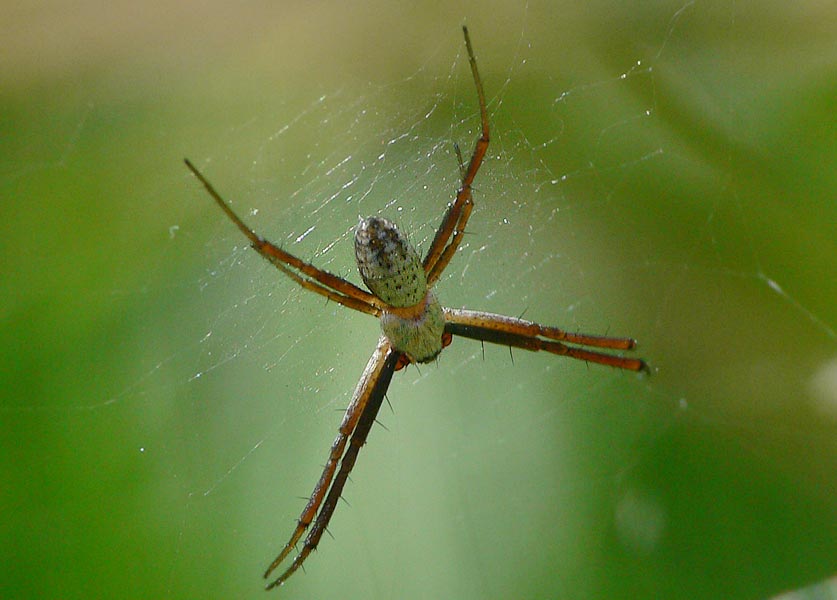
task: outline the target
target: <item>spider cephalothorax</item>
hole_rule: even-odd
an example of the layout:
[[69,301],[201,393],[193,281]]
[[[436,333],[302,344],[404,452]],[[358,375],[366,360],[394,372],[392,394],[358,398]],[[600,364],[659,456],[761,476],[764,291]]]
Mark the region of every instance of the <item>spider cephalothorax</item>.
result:
[[280,585],[299,569],[318,544],[333,514],[360,449],[365,442],[395,371],[411,362],[427,362],[434,359],[455,335],[534,351],[542,351],[632,371],[646,370],[643,360],[597,350],[631,350],[636,346],[633,339],[573,333],[517,318],[471,310],[441,307],[431,289],[457,250],[473,207],[471,186],[485,156],[489,141],[489,126],[485,98],[467,29],[463,27],[468,58],[479,101],[481,131],[468,165],[461,165],[462,181],[454,202],[450,203],[423,261],[391,221],[376,216],[361,220],[355,232],[355,250],[360,274],[371,293],[335,275],[317,268],[259,236],[243,222],[203,175],[186,159],[186,165],[229,218],[249,240],[259,253],[301,286],[349,308],[381,318],[383,333],[360,379],[344,416],[320,477],[288,541],[263,575],[266,579],[290,555],[308,529],[302,548],[287,568],[268,585],[267,590]]

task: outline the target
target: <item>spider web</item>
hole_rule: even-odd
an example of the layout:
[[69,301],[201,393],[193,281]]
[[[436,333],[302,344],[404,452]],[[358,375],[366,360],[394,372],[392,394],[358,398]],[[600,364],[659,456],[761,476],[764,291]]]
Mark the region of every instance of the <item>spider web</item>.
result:
[[[562,8],[562,14],[529,5],[468,19],[488,98],[493,142],[475,184],[475,208],[464,243],[436,288],[442,304],[513,315],[590,333],[635,336],[654,371],[650,378],[457,339],[437,362],[396,374],[386,407],[364,450],[320,550],[282,592],[317,597],[504,597],[769,596],[834,574],[835,281],[833,112],[833,44],[815,6],[682,2],[636,14],[637,7]],[[185,106],[154,123],[142,94],[132,96],[140,111],[113,107],[105,90],[70,98],[49,147],[19,145],[1,170],[8,197],[36,197],[41,179],[81,188],[82,214],[109,229],[73,246],[69,255],[82,260],[119,240],[144,258],[114,258],[103,271],[138,275],[72,279],[74,316],[87,323],[88,305],[107,312],[89,324],[102,365],[83,353],[55,356],[56,373],[3,403],[2,414],[13,426],[7,454],[23,466],[7,476],[27,493],[6,495],[8,511],[25,504],[30,521],[59,522],[63,538],[46,557],[78,596],[96,581],[113,594],[259,597],[259,574],[289,535],[380,330],[375,320],[328,303],[296,287],[254,252],[176,161],[187,154],[257,232],[318,266],[357,282],[350,237],[359,215],[381,214],[395,220],[424,251],[459,180],[455,143],[467,161],[480,124],[464,48],[456,27],[421,21],[403,35],[368,25],[350,33],[329,20],[323,46],[302,59],[279,60],[307,37],[278,42],[250,15],[256,41],[243,57],[184,60],[201,68],[166,104]],[[177,151],[137,161],[111,149],[99,183],[75,181],[99,130],[127,116],[144,115],[127,138]],[[43,575],[30,565],[53,536],[45,531],[23,549],[14,590]],[[30,335],[81,337],[65,318],[49,335],[48,318]],[[24,246],[35,217],[6,237],[7,249]],[[39,363],[14,342],[7,364]],[[30,323],[32,316],[11,302],[9,322]],[[126,558],[74,569],[65,563],[93,564],[102,552]],[[46,283],[28,298],[49,297]],[[166,123],[188,123],[170,135]],[[114,75],[102,87],[120,87]]]

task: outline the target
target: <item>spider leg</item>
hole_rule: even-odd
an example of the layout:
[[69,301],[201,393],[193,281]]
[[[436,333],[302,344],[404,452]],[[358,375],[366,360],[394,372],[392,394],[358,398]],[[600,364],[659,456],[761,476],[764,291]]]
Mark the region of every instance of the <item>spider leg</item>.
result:
[[526,320],[485,312],[445,308],[446,332],[451,334],[478,340],[520,348],[532,351],[544,351],[577,359],[633,371],[647,371],[648,367],[642,359],[625,357],[577,347],[569,344],[576,344],[590,347],[621,350],[629,350],[637,347],[634,339],[572,333],[553,327],[546,327]]
[[[393,349],[387,339],[382,336],[363,373],[341,424],[337,438],[333,442],[325,468],[290,538],[278,556],[270,565],[264,574],[266,579],[291,552],[313,521],[313,526],[305,540],[302,549],[285,571],[268,585],[266,590],[280,585],[302,566],[307,557],[317,546],[333,514],[347,479],[353,467],[359,451],[364,444],[385,396],[401,354]],[[335,476],[338,460],[341,466]]]
[[471,186],[485,156],[489,142],[489,125],[484,90],[478,71],[475,57],[467,28],[462,26],[470,65],[478,97],[481,121],[481,135],[476,141],[473,153],[463,176],[461,185],[454,202],[449,205],[442,222],[436,233],[423,263],[429,287],[436,282],[458,248],[473,207]]
[[322,270],[304,261],[262,238],[249,228],[224,200],[212,185],[188,159],[184,159],[186,166],[198,179],[210,195],[229,218],[250,241],[252,246],[257,252],[304,288],[324,296],[344,306],[375,316],[381,315],[381,301],[372,294],[337,276]]
[[470,325],[474,325],[497,329],[527,337],[533,337],[540,336],[553,340],[594,347],[623,350],[630,350],[636,348],[636,340],[629,338],[612,337],[569,332],[555,327],[545,326],[524,319],[491,313],[464,309],[445,309],[446,320]]

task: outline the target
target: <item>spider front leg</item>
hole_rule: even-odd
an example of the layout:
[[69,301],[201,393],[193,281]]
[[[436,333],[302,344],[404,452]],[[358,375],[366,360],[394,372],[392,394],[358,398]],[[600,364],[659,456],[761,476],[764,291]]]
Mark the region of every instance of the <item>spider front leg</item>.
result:
[[[303,548],[284,572],[267,586],[268,590],[284,583],[304,562],[308,556],[317,546],[334,512],[349,474],[374,422],[392,378],[402,356],[400,352],[393,350],[388,340],[382,336],[361,377],[332,446],[323,472],[298,520],[297,526],[281,552],[264,573],[266,580],[291,552],[313,520],[313,525],[304,542]],[[341,469],[334,476],[338,461]],[[349,446],[346,450],[347,439]]]
[[647,365],[642,359],[625,357],[577,347],[576,345],[616,350],[633,350],[636,346],[636,341],[631,338],[625,338],[573,333],[555,327],[545,326],[522,319],[490,313],[470,310],[445,308],[445,331],[450,334],[533,351],[544,351],[576,359],[633,371],[648,371]]

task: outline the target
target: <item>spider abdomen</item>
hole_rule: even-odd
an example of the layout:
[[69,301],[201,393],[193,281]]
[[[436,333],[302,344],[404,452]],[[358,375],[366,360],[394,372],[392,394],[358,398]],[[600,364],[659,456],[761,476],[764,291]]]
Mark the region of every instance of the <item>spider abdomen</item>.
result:
[[412,307],[424,301],[427,290],[427,280],[419,255],[392,221],[379,217],[370,217],[360,220],[355,230],[355,254],[359,272],[363,280],[372,293],[390,306],[401,308]]
[[355,230],[355,252],[359,273],[370,291],[391,309],[384,309],[381,319],[383,332],[396,350],[403,352],[412,360],[418,362],[427,362],[436,357],[443,347],[444,317],[441,307],[432,292],[428,290],[426,275],[420,257],[394,223],[381,217],[371,217],[360,220]]

